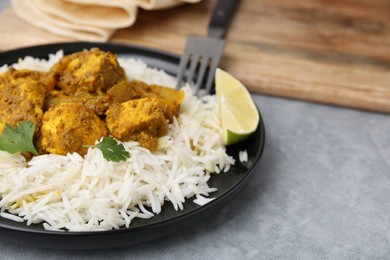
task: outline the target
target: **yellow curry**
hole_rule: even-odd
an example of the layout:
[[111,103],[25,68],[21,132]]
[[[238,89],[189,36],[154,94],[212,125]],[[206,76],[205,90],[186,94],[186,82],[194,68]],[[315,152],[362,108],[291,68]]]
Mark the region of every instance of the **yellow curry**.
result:
[[87,147],[95,144],[96,140],[110,135],[121,141],[137,141],[142,146],[154,151],[158,145],[158,138],[168,132],[168,124],[179,111],[180,104],[184,97],[184,92],[156,85],[151,85],[138,81],[127,81],[124,71],[119,65],[116,55],[95,48],[65,56],[61,59],[47,72],[41,72],[29,70],[18,70],[11,68],[6,72],[0,75],[0,134],[7,123],[14,127],[17,123],[25,120],[33,122],[35,126],[34,143],[41,153],[64,154],[76,152],[82,155],[86,153]]

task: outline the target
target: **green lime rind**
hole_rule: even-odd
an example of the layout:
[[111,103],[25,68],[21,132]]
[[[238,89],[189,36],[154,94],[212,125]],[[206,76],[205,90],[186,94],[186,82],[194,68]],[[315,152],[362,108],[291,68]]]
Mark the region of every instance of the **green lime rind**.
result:
[[233,132],[228,129],[226,131],[226,139],[225,141],[226,145],[231,145],[245,140],[251,136],[254,132],[254,131],[248,133],[240,134]]

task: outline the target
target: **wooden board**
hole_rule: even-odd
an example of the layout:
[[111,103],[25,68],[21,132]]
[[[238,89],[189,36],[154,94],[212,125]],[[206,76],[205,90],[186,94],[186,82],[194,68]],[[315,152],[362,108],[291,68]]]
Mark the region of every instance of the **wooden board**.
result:
[[[390,1],[382,0],[242,0],[227,35],[227,44],[221,66],[241,80],[251,91],[264,94],[280,96],[383,112],[390,112]],[[182,52],[188,34],[205,35],[211,12],[215,4],[216,0],[205,0],[199,4],[182,6],[167,10],[155,11],[140,11],[135,25],[117,32],[110,41],[141,45],[165,50],[178,54]],[[50,34],[26,24],[15,16],[9,7],[0,16],[0,51],[31,45],[74,40]]]

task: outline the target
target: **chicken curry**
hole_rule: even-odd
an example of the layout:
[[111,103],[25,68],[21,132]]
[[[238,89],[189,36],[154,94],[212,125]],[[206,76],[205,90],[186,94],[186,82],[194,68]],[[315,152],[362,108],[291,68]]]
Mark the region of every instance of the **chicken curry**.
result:
[[179,112],[180,104],[184,97],[183,91],[172,89],[157,85],[149,85],[140,81],[128,81],[124,71],[119,64],[115,54],[94,48],[65,56],[52,66],[48,72],[43,72],[28,70],[18,70],[11,68],[0,76],[0,134],[7,123],[13,126],[22,121],[31,121],[35,124],[34,142],[40,153],[50,153],[63,155],[76,152],[82,155],[86,153],[89,146],[93,146],[101,137],[112,136],[120,141],[137,141],[142,146],[150,150],[155,150],[158,146],[158,138],[167,133],[168,125]]

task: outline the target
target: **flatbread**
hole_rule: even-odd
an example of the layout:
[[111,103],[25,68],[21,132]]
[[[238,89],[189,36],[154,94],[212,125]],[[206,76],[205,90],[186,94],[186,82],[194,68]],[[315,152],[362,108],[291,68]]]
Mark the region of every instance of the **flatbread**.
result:
[[96,0],[92,1],[78,0],[39,0],[39,8],[45,12],[53,16],[58,17],[68,22],[83,25],[115,29],[129,27],[136,21],[137,7],[131,0],[116,0],[104,1]]
[[45,12],[41,9],[39,7],[40,0],[12,0],[11,3],[12,7],[17,15],[28,23],[33,25],[44,29],[52,33],[80,40],[89,41],[107,41],[115,31],[115,29],[104,28],[93,26],[89,26],[80,24],[70,23],[60,18]]
[[202,0],[49,0],[11,0],[11,5],[17,15],[28,23],[46,30],[52,33],[84,41],[107,41],[117,29],[129,27],[135,23],[137,16],[138,8],[150,10],[154,10],[173,7],[183,3],[195,3]]

